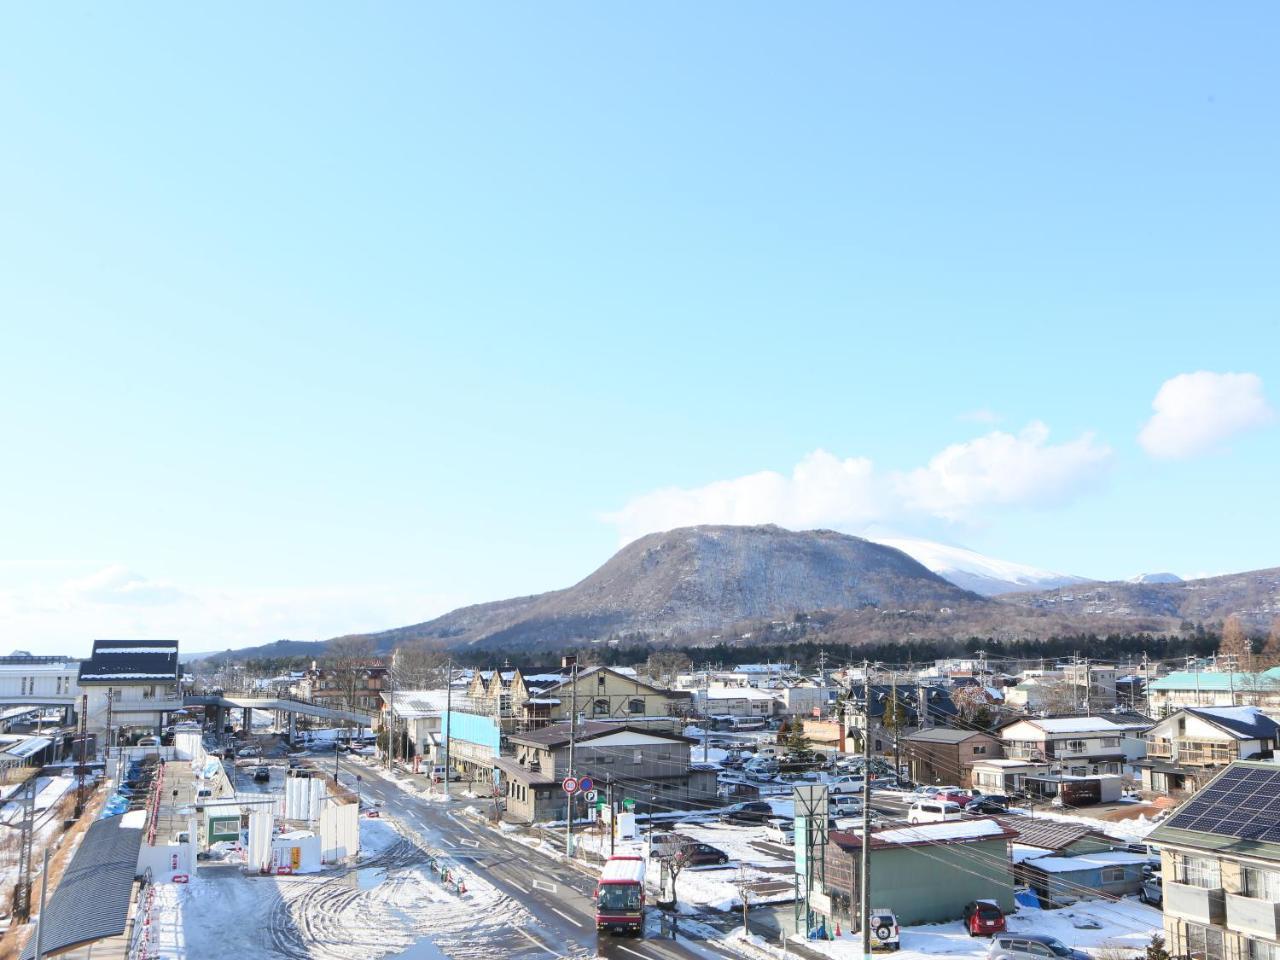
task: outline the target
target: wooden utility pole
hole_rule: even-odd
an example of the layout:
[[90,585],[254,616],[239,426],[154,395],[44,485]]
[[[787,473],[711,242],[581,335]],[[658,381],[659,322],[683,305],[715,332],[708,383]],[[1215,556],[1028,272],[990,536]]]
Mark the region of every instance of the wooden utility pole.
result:
[[860,884],[860,907],[861,941],[865,960],[872,958],[870,917],[871,906],[870,891],[870,855],[871,767],[870,707],[871,687],[868,661],[864,660],[864,695],[863,776],[862,837]]

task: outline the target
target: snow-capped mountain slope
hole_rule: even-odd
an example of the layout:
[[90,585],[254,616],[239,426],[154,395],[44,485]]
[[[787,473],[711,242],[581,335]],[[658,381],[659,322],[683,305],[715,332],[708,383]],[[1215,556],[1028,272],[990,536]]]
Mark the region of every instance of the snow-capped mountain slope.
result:
[[995,559],[965,548],[907,537],[873,537],[875,542],[901,550],[930,570],[956,585],[985,596],[992,596],[1004,593],[1042,590],[1075,584],[1092,582],[1087,578],[1063,574],[1026,565]]
[[1156,573],[1144,573],[1131,578],[1128,582],[1136,584],[1173,584],[1185,582],[1182,578],[1175,574],[1167,572],[1160,572]]

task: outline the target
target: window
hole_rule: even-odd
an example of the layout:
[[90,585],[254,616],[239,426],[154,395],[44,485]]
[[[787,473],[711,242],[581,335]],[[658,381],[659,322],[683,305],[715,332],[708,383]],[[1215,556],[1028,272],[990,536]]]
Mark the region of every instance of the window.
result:
[[645,714],[645,701],[641,698],[634,698],[629,701],[629,711],[633,714]]
[[633,754],[633,764],[638,765],[642,764],[643,758],[642,750],[636,749]]
[[1039,943],[1029,943],[1028,954],[1034,957],[1048,958],[1052,958],[1056,955],[1046,946]]
[[1106,737],[1101,739],[1101,746],[1105,748],[1118,748],[1121,742],[1119,737]]
[[1174,854],[1174,876],[1175,882],[1204,889],[1217,889],[1221,887],[1221,877],[1219,861],[1208,858],[1191,856],[1183,854]]
[[1186,954],[1193,960],[1223,960],[1224,956],[1223,943],[1223,931],[1216,929],[1203,927],[1188,923],[1186,927]]
[[1065,746],[1065,750],[1069,753],[1083,753],[1087,751],[1087,741],[1082,739],[1075,739],[1066,741]]
[[1246,866],[1242,868],[1242,887],[1244,896],[1280,904],[1280,871],[1267,870]]
[[973,746],[972,751],[974,755],[985,755],[987,752],[987,745],[983,744],[977,744]]
[[608,698],[599,698],[593,701],[593,713],[597,716],[608,716],[610,713],[610,704]]
[[1121,867],[1113,867],[1111,868],[1104,868],[1101,872],[1101,878],[1103,883],[1123,883],[1126,879],[1126,871]]
[[1280,947],[1263,941],[1253,940],[1246,940],[1245,960],[1280,960]]
[[597,684],[598,688],[603,689],[606,685],[606,676],[602,671],[597,677]]

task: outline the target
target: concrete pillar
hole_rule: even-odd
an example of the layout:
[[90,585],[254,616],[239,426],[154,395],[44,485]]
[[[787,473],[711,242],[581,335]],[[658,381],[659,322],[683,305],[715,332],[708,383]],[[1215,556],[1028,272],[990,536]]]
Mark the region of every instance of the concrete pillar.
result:
[[251,734],[252,732],[251,716],[252,712],[250,708],[243,708],[243,727],[247,734]]

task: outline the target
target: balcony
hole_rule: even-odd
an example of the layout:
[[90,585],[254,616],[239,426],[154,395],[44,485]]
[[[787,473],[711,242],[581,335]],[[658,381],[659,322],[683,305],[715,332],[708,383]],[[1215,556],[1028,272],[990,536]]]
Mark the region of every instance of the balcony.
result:
[[1164,884],[1164,912],[1168,915],[1174,916],[1203,925],[1221,925],[1225,923],[1226,915],[1223,890],[1219,888],[1205,888],[1167,881]]
[[1280,939],[1280,905],[1269,901],[1232,894],[1227,894],[1225,899],[1226,903],[1226,923],[1231,930],[1246,934],[1252,937],[1261,937],[1272,941]]

